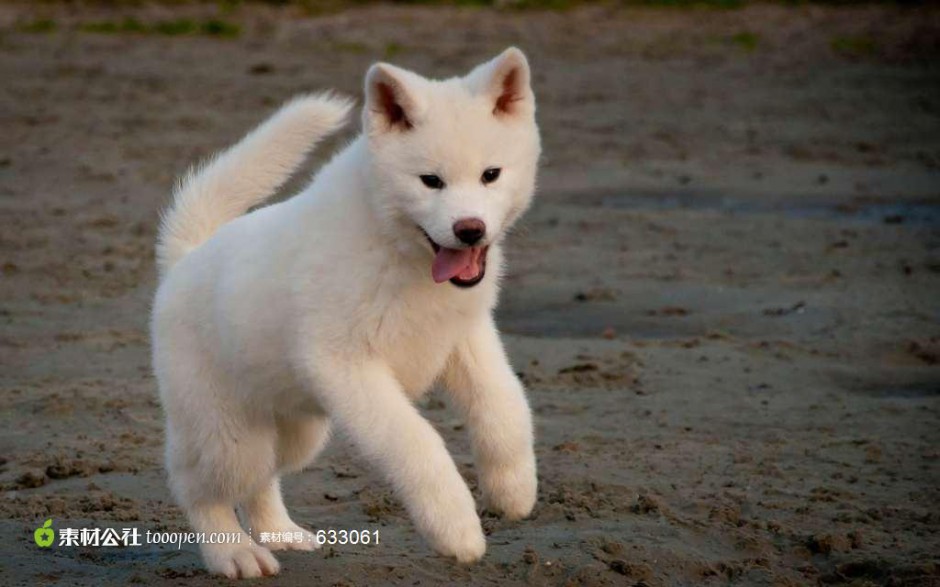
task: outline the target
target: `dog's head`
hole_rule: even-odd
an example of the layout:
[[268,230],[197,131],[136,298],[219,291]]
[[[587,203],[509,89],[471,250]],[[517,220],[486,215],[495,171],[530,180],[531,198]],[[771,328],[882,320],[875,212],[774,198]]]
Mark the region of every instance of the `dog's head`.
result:
[[522,52],[512,47],[494,59],[475,68],[467,76],[440,81],[432,80],[391,65],[380,63],[372,66],[366,75],[363,123],[371,154],[375,204],[384,224],[393,231],[402,248],[428,261],[433,279],[439,283],[449,281],[464,288],[478,284],[484,277],[488,247],[499,241],[530,203],[533,194],[540,143],[528,63]]

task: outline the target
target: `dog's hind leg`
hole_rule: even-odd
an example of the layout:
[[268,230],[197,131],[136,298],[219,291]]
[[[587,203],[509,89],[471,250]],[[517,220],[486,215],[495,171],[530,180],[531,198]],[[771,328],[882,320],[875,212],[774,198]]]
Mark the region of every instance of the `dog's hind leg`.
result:
[[[160,355],[155,364],[167,417],[167,468],[173,492],[197,534],[205,534],[205,540],[200,540],[199,548],[208,570],[232,578],[248,578],[276,574],[279,570],[278,562],[268,549],[254,543],[240,525],[235,512],[235,505],[258,492],[276,472],[275,448],[276,432],[273,417],[255,413],[238,401],[230,380],[210,364],[200,363],[198,350],[179,344],[172,351]],[[225,533],[225,537],[216,535],[211,542],[209,534]]]
[[276,417],[277,431],[277,456],[278,470],[283,473],[295,472],[310,464],[324,449],[330,437],[331,428],[329,419],[321,413],[308,413],[296,416],[280,416]]
[[[266,439],[264,435],[247,432],[227,441],[221,433],[203,430],[197,445],[192,437],[184,442],[174,424],[168,426],[168,468],[171,485],[195,532],[203,535],[216,534],[215,539],[200,541],[199,548],[208,570],[232,578],[250,578],[276,574],[279,570],[278,562],[268,549],[254,543],[238,522],[234,507],[242,496],[257,492],[258,476],[265,477],[264,457],[259,458],[258,449],[263,449]],[[174,448],[186,444],[185,448]]]
[[[312,550],[318,547],[313,534],[297,524],[290,518],[282,498],[279,476],[274,476],[266,485],[241,505],[252,535],[260,543],[263,533],[280,533],[281,541],[270,541],[264,544],[272,550]],[[329,420],[323,414],[312,413],[296,416],[280,416],[276,417],[277,431],[277,465],[279,474],[298,471],[313,461],[326,445],[330,432]]]
[[255,540],[261,542],[263,533],[279,534],[280,540],[273,539],[262,543],[271,550],[303,550],[308,551],[316,549],[319,545],[315,541],[313,533],[296,524],[290,517],[285,507],[281,493],[279,477],[274,477],[267,485],[248,500],[243,503],[242,507],[252,534]]
[[276,575],[279,571],[279,563],[268,549],[252,542],[239,523],[233,507],[227,503],[201,503],[192,505],[186,508],[187,515],[194,530],[198,534],[216,533],[216,541],[223,540],[218,533],[224,533],[229,536],[238,536],[238,543],[201,543],[200,548],[202,556],[210,572],[224,575],[229,578],[254,578],[266,575]]
[[[235,512],[235,504],[258,491],[264,480],[274,474],[273,430],[267,435],[265,428],[251,429],[230,421],[214,430],[208,427],[222,419],[195,417],[187,423],[185,436],[179,432],[180,417],[173,419],[168,427],[168,468],[171,485],[196,534],[217,534],[215,541],[201,541],[199,548],[208,570],[232,578],[250,578],[276,574],[280,566],[269,550],[253,542],[240,525]],[[219,539],[219,532],[227,536]]]

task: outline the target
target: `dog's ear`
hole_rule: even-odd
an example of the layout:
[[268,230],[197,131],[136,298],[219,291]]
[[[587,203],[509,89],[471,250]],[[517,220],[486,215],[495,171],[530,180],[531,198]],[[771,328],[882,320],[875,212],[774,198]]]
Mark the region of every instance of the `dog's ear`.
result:
[[406,131],[411,129],[419,119],[424,109],[424,103],[420,96],[421,86],[424,82],[423,78],[409,71],[384,63],[377,63],[370,67],[365,77],[365,106],[363,116],[364,127],[369,135],[392,131]]
[[530,70],[526,57],[518,48],[510,47],[494,59],[477,67],[465,79],[472,91],[487,97],[493,102],[493,115],[511,117],[534,113],[535,102],[530,83]]

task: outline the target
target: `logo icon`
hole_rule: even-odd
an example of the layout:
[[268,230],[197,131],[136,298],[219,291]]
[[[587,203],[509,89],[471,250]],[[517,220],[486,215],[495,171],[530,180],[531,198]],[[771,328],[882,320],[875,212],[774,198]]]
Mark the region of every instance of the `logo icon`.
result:
[[34,539],[37,546],[44,548],[50,547],[53,543],[55,538],[55,530],[51,527],[52,523],[52,518],[46,520],[44,524],[35,530],[34,535]]

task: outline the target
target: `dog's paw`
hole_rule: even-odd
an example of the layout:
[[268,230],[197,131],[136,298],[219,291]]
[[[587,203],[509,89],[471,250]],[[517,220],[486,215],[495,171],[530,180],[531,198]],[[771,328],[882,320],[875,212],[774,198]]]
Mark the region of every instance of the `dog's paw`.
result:
[[[272,551],[292,550],[305,551],[312,551],[317,549],[321,546],[317,541],[315,535],[309,531],[292,522],[284,524],[275,531],[270,532],[271,536],[269,541],[263,543],[265,547]],[[257,542],[262,537],[260,532],[255,539]],[[279,540],[275,540],[274,537],[279,537]]]
[[479,518],[474,514],[472,518],[460,523],[449,525],[445,531],[431,538],[431,544],[436,551],[445,556],[454,558],[461,563],[472,563],[481,559],[486,549],[486,543]]
[[244,579],[275,575],[280,571],[280,566],[277,560],[269,550],[255,544],[207,544],[202,546],[202,554],[207,567],[211,573],[223,575],[231,579]]
[[510,520],[517,520],[527,517],[532,511],[536,502],[537,492],[537,479],[534,459],[513,467],[503,467],[495,470],[482,472],[481,479],[484,494],[488,508]]

